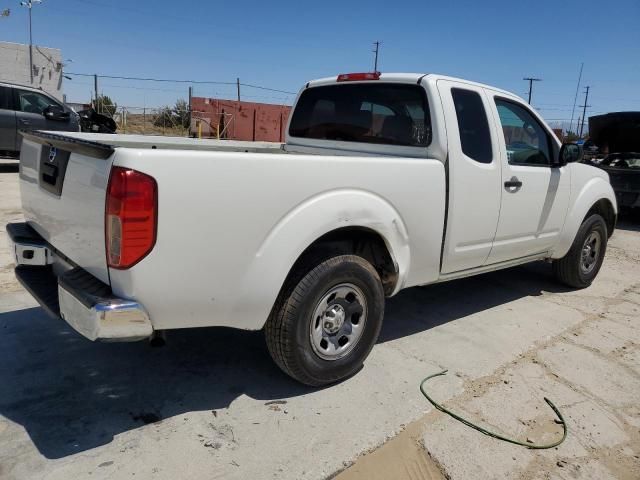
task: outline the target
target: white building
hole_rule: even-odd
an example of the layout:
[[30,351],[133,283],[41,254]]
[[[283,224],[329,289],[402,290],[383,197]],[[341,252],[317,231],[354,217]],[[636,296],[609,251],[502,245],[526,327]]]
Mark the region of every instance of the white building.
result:
[[33,85],[31,81],[29,71],[29,45],[5,42],[0,42],[0,81],[25,85],[30,85],[42,89],[61,101],[63,96],[62,87],[62,58],[60,50],[33,45]]

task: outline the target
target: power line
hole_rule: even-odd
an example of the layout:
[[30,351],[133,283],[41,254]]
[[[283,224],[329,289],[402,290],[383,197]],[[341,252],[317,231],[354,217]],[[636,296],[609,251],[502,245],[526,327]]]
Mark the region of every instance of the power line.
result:
[[522,79],[529,82],[528,101],[528,103],[531,104],[532,92],[532,85],[534,81],[542,81],[542,79],[529,77],[524,78]]
[[[101,78],[118,79],[125,80],[148,81],[159,82],[180,83],[207,84],[232,85],[235,85],[235,82],[202,81],[192,80],[163,79],[155,78],[131,77],[108,75],[97,75]],[[65,74],[79,76],[93,77],[96,75],[94,74],[93,74],[65,72]]]
[[240,84],[240,85],[252,88],[280,93],[282,93],[292,95],[296,95],[296,93],[294,92],[287,91],[269,88],[267,87],[258,86],[249,84],[241,83]]
[[[236,85],[238,84],[246,87],[292,95],[297,94],[293,92],[276,89],[260,86],[238,82],[205,81],[197,80],[169,79],[155,78],[133,77],[110,75],[96,75],[100,78],[117,79],[121,80],[140,81],[146,81],[170,83],[204,84],[215,85]],[[68,75],[90,77],[94,77],[95,74],[78,73],[70,72],[64,72]]]

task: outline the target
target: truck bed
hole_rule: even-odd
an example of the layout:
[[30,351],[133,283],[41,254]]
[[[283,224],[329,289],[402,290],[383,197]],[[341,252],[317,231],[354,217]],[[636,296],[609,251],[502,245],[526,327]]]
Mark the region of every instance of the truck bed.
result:
[[[209,151],[268,153],[283,153],[283,144],[275,142],[262,142],[208,139],[201,139],[185,137],[178,137],[146,135],[112,134],[64,132],[64,137],[93,142],[114,147],[166,149]],[[60,135],[60,132],[44,132],[55,135]]]

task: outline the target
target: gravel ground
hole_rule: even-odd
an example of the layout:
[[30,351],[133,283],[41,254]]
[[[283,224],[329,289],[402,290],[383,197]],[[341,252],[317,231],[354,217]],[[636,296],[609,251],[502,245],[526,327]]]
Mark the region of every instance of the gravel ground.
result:
[[[260,333],[216,328],[170,332],[166,347],[152,348],[146,343],[96,345],[79,336],[61,320],[49,319],[15,280],[6,233],[0,232],[0,479],[239,478],[320,479],[336,476],[341,479],[477,479],[481,478],[554,479],[640,479],[640,222],[622,221],[612,240],[601,274],[591,288],[572,292],[554,283],[549,266],[541,263],[437,285],[410,289],[389,300],[382,335],[362,371],[351,379],[326,389],[307,389],[286,378],[271,362]],[[553,439],[561,432],[543,398],[547,396],[561,409],[569,425],[568,439],[554,450],[533,451],[488,438],[431,408],[417,388],[422,378],[443,368],[450,372],[427,385],[435,399],[484,425],[536,443]],[[21,220],[18,182],[14,167],[0,165],[0,224]]]

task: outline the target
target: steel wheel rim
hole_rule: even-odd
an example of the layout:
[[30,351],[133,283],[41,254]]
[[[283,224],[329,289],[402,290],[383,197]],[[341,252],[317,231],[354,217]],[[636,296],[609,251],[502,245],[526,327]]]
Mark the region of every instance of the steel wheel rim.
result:
[[581,271],[585,274],[588,274],[592,272],[597,264],[600,256],[600,252],[602,241],[601,234],[597,231],[592,231],[587,238],[584,243],[581,251],[580,264]]
[[333,287],[323,294],[316,306],[310,320],[310,342],[315,354],[322,359],[332,361],[342,358],[351,352],[362,337],[367,319],[367,310],[366,299],[361,289],[351,283],[344,283]]

